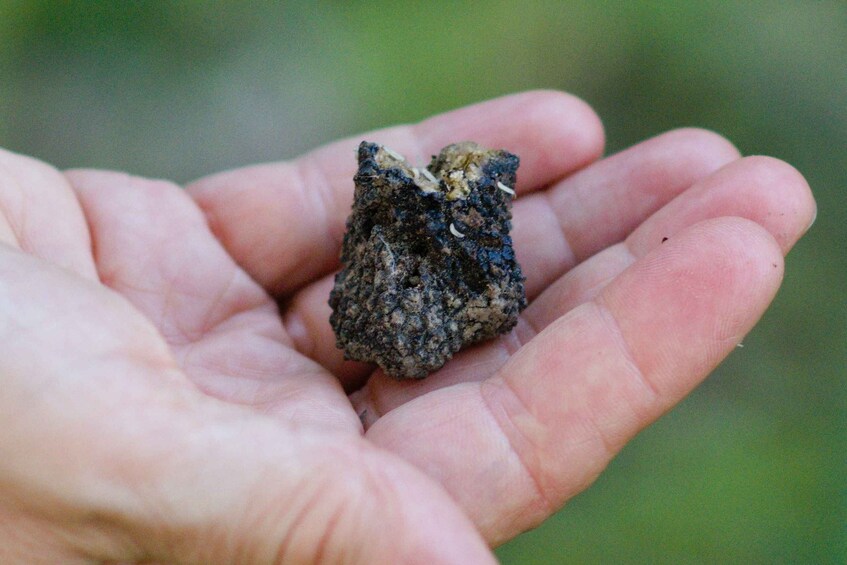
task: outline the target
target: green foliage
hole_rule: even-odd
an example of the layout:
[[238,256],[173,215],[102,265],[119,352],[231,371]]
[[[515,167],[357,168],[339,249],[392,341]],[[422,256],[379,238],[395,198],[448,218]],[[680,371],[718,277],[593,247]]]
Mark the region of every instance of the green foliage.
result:
[[747,153],[771,154],[794,164],[808,179],[820,203],[818,222],[789,258],[785,285],[771,310],[738,351],[678,409],[634,440],[594,486],[547,523],[498,550],[504,563],[617,562],[843,562],[847,557],[847,395],[844,382],[847,363],[847,207],[844,195],[847,173],[847,6],[842,2],[511,2],[326,2],[318,3],[0,1],[0,145],[63,166],[94,166],[182,180],[250,162],[287,158],[335,137],[424,116],[493,96],[537,87],[573,91],[595,106],[605,121],[611,152],[670,128],[695,125],[720,131]]

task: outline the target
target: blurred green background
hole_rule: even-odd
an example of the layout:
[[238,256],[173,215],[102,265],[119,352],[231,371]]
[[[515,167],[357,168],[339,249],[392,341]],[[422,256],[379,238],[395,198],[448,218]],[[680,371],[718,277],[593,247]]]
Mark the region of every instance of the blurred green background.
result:
[[379,126],[408,121],[498,95],[533,88],[570,90],[591,103],[605,120],[609,153],[670,128],[693,125],[721,131],[746,154],[771,154],[792,163],[807,177],[820,203],[817,224],[789,256],[785,284],[771,309],[745,342],[687,401],[631,443],[595,484],[542,526],[497,550],[503,563],[626,562],[847,563],[847,252],[847,4],[843,2],[387,2],[65,2],[0,0],[0,145],[59,165],[114,168],[181,181],[233,166],[292,157],[322,142]]

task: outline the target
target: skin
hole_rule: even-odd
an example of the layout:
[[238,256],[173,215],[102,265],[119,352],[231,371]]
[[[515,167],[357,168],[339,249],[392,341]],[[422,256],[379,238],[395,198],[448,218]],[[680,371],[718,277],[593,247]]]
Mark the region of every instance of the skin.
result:
[[[814,220],[815,204],[803,176],[781,160],[740,156],[731,144],[714,133],[693,129],[672,131],[601,160],[604,133],[597,117],[585,103],[559,92],[529,92],[471,106],[421,123],[365,134],[318,149],[294,161],[249,167],[204,178],[187,187],[105,171],[81,170],[63,172],[28,157],[0,151],[0,561],[34,563],[153,562],[186,563],[493,563],[490,548],[538,524],[589,485],[628,440],[683,398],[742,340],[770,303],[782,280],[783,257]],[[419,164],[445,144],[466,138],[521,155],[513,235],[532,301],[514,332],[465,352],[422,382],[394,382],[365,364],[346,362],[334,347],[326,301],[352,196],[355,146],[362,138],[381,141]]]

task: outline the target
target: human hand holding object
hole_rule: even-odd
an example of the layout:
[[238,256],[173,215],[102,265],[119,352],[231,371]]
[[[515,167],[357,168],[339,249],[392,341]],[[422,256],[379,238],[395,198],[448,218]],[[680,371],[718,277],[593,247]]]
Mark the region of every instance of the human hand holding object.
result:
[[189,563],[348,560],[364,562],[480,562],[491,559],[485,543],[496,545],[543,520],[590,483],[627,440],[683,397],[738,344],[766,308],[781,281],[783,256],[808,227],[815,205],[801,175],[780,161],[759,157],[741,159],[731,144],[700,129],[672,131],[598,162],[604,139],[599,121],[583,103],[564,94],[536,92],[494,100],[425,121],[367,135],[421,162],[446,143],[464,139],[511,150],[523,158],[513,211],[515,249],[524,270],[530,304],[511,333],[461,353],[424,381],[397,382],[363,364],[344,361],[334,344],[326,301],[351,200],[356,138],[319,149],[297,161],[255,166],[200,179],[185,192],[173,184],[100,171],[57,172],[42,163],[6,152],[0,156],[0,297],[2,342],[0,402],[0,557],[31,562],[110,560]]

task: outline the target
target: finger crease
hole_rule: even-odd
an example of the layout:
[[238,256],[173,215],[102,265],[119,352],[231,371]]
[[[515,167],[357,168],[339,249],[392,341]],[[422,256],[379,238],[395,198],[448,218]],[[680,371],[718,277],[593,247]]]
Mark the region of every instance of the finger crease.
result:
[[344,223],[337,224],[333,220],[337,206],[333,196],[332,186],[322,167],[314,166],[309,159],[303,159],[295,162],[296,178],[300,192],[304,200],[317,198],[316,205],[310,208],[319,209],[321,214],[322,229],[334,245],[340,247],[343,237]]
[[[545,427],[529,409],[507,378],[495,377],[496,381],[492,379],[480,383],[480,395],[487,411],[507,443],[510,451],[514,454],[520,466],[530,481],[535,492],[537,502],[543,515],[553,514],[559,506],[548,496],[545,483],[540,471],[527,461],[531,458],[540,462],[539,449],[517,423],[518,419],[503,400],[495,400],[495,390],[507,395],[514,401],[507,404],[516,406],[517,410],[520,414],[520,419],[528,419],[530,428]],[[494,390],[487,392],[492,386]]]
[[542,191],[537,193],[543,200],[544,206],[542,206],[552,218],[553,223],[557,227],[563,249],[565,250],[564,256],[560,261],[560,267],[554,276],[557,276],[570,269],[577,264],[578,259],[575,252],[570,243],[570,239],[563,222],[561,220],[551,199],[549,191]]
[[506,353],[506,357],[511,357],[540,332],[527,316],[519,315],[516,326],[508,333],[500,337],[499,344]]
[[599,317],[608,331],[624,362],[628,368],[630,373],[649,394],[648,404],[657,404],[661,402],[662,395],[660,390],[652,380],[648,378],[644,371],[641,370],[616,318],[609,308],[603,302],[602,297],[599,297],[592,302],[596,308]]

